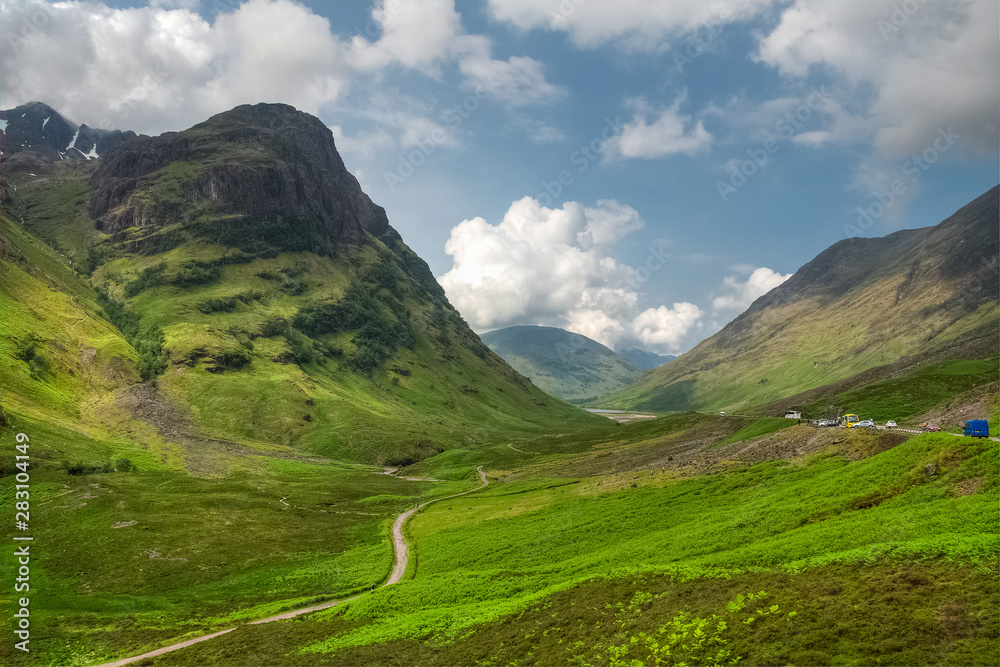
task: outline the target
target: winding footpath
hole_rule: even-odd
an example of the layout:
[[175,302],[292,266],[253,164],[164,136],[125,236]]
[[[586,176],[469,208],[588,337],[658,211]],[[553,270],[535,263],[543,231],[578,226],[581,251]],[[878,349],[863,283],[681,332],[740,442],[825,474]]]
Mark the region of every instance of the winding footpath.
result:
[[[393,525],[392,532],[395,561],[394,566],[389,578],[382,586],[391,585],[400,582],[407,568],[409,551],[402,529],[407,519],[421,509],[420,505],[400,515]],[[482,466],[478,466],[477,471],[482,484],[474,489],[460,493],[426,502],[423,507],[441,501],[473,493],[485,488],[489,483]]]
[[[392,585],[402,580],[408,564],[409,550],[403,532],[404,523],[414,514],[431,504],[477,492],[489,485],[483,466],[478,466],[477,471],[482,485],[471,490],[428,501],[411,509],[397,517],[392,528],[392,535],[394,555],[394,566],[389,577],[380,587]],[[142,654],[99,665],[98,667],[120,667],[140,660],[157,656],[196,644],[231,632],[237,628],[233,627],[206,635],[194,638]],[[302,615],[322,610],[357,599],[359,594],[349,598],[327,602],[305,608],[299,609],[251,622],[249,625],[254,625],[289,619]]]

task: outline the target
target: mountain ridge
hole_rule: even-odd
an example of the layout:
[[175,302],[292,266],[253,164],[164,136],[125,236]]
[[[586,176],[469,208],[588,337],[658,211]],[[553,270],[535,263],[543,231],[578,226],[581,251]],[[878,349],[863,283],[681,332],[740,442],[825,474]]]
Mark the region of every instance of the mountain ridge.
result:
[[642,374],[642,370],[607,347],[580,334],[552,327],[522,325],[499,329],[480,335],[483,342],[544,391],[565,400],[581,402],[623,387]]
[[791,278],[758,299],[719,332],[669,364],[649,373],[634,385],[601,401],[615,406],[649,410],[728,409],[766,403],[849,377],[871,367],[891,363],[908,354],[917,354],[948,343],[997,318],[998,273],[996,224],[998,191],[996,187],[961,208],[936,226],[902,231],[874,239],[849,238],[836,243],[799,269]]
[[0,111],[0,120],[5,123],[0,138],[0,150],[3,154],[3,161],[7,170],[46,172],[51,169],[53,163],[64,160],[79,161],[90,161],[140,137],[135,132],[97,128],[72,123],[50,106],[42,102],[33,101],[14,108]]

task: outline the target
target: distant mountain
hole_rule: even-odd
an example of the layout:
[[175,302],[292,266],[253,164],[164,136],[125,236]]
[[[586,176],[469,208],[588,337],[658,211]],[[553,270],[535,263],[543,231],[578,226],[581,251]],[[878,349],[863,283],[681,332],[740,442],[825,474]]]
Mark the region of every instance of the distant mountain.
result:
[[46,105],[35,104],[5,112],[8,139],[45,116],[45,140],[18,153],[51,166],[49,172],[2,171],[0,228],[0,382],[5,413],[102,429],[126,441],[136,433],[174,443],[185,468],[197,474],[222,474],[250,451],[287,446],[345,460],[403,466],[455,447],[468,447],[557,424],[605,423],[600,419],[543,393],[484,345],[451,305],[429,269],[389,224],[384,210],[370,200],[338,155],[331,131],[318,119],[282,104],[242,105],[182,132],[119,141],[96,160],[50,158],[73,128]]
[[89,161],[107,153],[115,147],[138,138],[135,132],[94,128],[70,122],[50,106],[40,102],[32,102],[10,109],[0,111],[0,124],[3,128],[0,138],[0,149],[5,170],[20,169],[37,173],[47,173],[53,162],[64,160]]
[[626,389],[602,400],[603,405],[653,410],[733,410],[771,402],[857,375],[865,370],[921,355],[931,360],[934,351],[969,345],[969,350],[996,350],[1000,315],[998,307],[998,188],[993,188],[936,226],[897,232],[882,238],[852,238],[839,241],[798,270],[790,279],[761,297],[722,330],[667,365],[657,368]]
[[676,358],[676,355],[662,355],[637,348],[633,347],[620,350],[615,350],[617,354],[630,362],[639,368],[645,370],[651,370],[669,362]]
[[557,328],[537,326],[514,326],[483,334],[480,339],[520,373],[530,378],[534,384],[552,395],[575,402],[598,397],[626,386],[642,374],[643,370],[603,345],[584,336]]

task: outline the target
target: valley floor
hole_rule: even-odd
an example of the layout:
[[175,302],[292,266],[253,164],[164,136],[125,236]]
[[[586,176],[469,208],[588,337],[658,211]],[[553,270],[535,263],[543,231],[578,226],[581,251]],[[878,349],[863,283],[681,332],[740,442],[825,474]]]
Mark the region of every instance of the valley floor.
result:
[[[744,664],[993,664],[1000,646],[996,493],[1000,466],[997,443],[943,433],[918,435],[821,429],[780,420],[687,414],[440,454],[396,474],[328,461],[275,459],[256,472],[213,480],[166,472],[75,475],[44,469],[32,480],[36,517],[32,654],[4,653],[3,664],[102,664],[236,626],[230,633],[134,663],[145,665],[510,664],[728,664],[737,657]],[[386,581],[393,568],[392,525],[406,535],[411,555],[398,584],[371,590],[371,584]],[[297,609],[309,611],[283,621],[255,623]],[[704,632],[702,649],[669,637],[693,638]],[[71,549],[66,535],[85,535]]]

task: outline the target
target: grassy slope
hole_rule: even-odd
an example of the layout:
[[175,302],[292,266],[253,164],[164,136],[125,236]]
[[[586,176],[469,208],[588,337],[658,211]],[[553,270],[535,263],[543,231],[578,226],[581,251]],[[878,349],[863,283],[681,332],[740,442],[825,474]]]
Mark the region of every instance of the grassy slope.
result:
[[828,405],[850,406],[852,412],[873,418],[880,423],[892,418],[898,421],[911,420],[938,404],[962,393],[996,381],[1000,357],[981,360],[951,360],[920,367],[901,377],[881,381],[811,402],[804,406],[805,414],[820,416]]
[[881,239],[845,241],[824,251],[786,283],[760,301],[722,331],[664,367],[658,368],[623,390],[601,400],[601,406],[657,410],[744,410],[847,378],[869,369],[990,332],[995,338],[1000,309],[995,298],[997,268],[995,256],[989,257],[988,249],[995,248],[996,191],[990,191],[935,228],[900,233]]
[[[136,351],[105,318],[89,280],[69,267],[69,258],[89,255],[90,221],[79,215],[81,183],[90,172],[57,168],[58,181],[23,183],[10,209],[25,225],[0,215],[0,396],[6,425],[0,425],[0,478],[13,480],[15,434],[22,431],[31,437],[32,579],[32,654],[2,650],[3,664],[83,664],[154,648],[172,638],[357,590],[385,579],[393,555],[387,536],[393,517],[413,502],[469,488],[470,467],[452,471],[456,482],[415,482],[382,475],[380,471],[329,460],[330,455],[352,460],[429,455],[443,442],[469,447],[514,430],[524,436],[547,429],[548,419],[572,429],[604,421],[555,400],[520,379],[488,351],[476,355],[478,340],[453,315],[445,320],[445,348],[424,333],[367,379],[341,362],[276,363],[269,360],[289,350],[285,338],[256,338],[252,361],[244,370],[209,373],[204,355],[239,340],[239,332],[271,315],[288,316],[307,300],[338,289],[373,259],[371,247],[347,268],[305,253],[222,267],[219,279],[188,289],[162,285],[138,294],[131,304],[147,324],[162,326],[176,362],[157,384],[139,384]],[[240,291],[263,284],[260,313],[244,306],[213,319],[198,309],[203,300]],[[305,293],[294,296],[255,273],[288,267],[311,271]],[[94,276],[119,289],[151,258],[117,258]],[[155,261],[213,259],[222,250],[202,244]],[[127,458],[139,471],[68,475],[69,466],[113,467]],[[5,582],[17,568],[8,549],[0,560]],[[13,484],[4,483],[0,503],[13,507]],[[46,235],[59,254],[27,230]],[[34,343],[33,357],[23,360],[21,350]],[[3,625],[11,596],[3,596]]]
[[[69,422],[83,419],[95,410],[106,408],[105,394],[139,378],[134,369],[135,353],[117,330],[99,316],[94,292],[80,277],[67,267],[58,255],[5,216],[0,216],[0,310],[4,315],[0,320],[0,374],[3,378],[3,398],[7,409]],[[36,365],[42,365],[33,378],[30,359],[23,359],[23,348],[34,343]]]
[[[0,216],[0,369],[5,426],[0,427],[0,478],[0,500],[5,508],[14,506],[15,434],[22,431],[30,436],[31,526],[35,542],[31,561],[34,629],[31,657],[3,651],[3,664],[76,664],[154,647],[178,635],[230,621],[235,610],[270,602],[274,608],[285,608],[315,597],[343,594],[382,580],[391,566],[392,551],[385,537],[393,516],[418,498],[466,488],[467,484],[409,482],[271,445],[257,448],[172,437],[137,419],[116,400],[139,379],[135,369],[136,352],[101,315],[93,289],[49,248],[6,217]],[[67,465],[98,467],[125,458],[140,472],[68,475]],[[194,456],[212,471],[231,473],[224,479],[201,479],[187,474]],[[11,581],[16,565],[7,549],[0,561],[5,581]],[[16,355],[24,342],[33,340],[35,368]],[[247,613],[253,618],[267,614],[266,608]]]
[[579,402],[601,396],[626,386],[642,374],[642,370],[604,346],[581,335],[550,327],[518,326],[493,331],[483,335],[482,340],[513,367],[546,392],[564,399]]
[[[547,423],[597,421],[546,395],[519,378],[493,355],[476,356],[478,342],[455,321],[447,324],[451,349],[443,352],[429,324],[429,307],[412,298],[401,299],[403,308],[411,311],[417,338],[412,349],[400,349],[367,378],[350,367],[352,343],[350,335],[327,336],[326,340],[345,350],[345,357],[302,363],[275,363],[274,359],[291,353],[284,335],[257,336],[268,318],[291,319],[304,304],[342,296],[354,273],[362,272],[376,260],[374,250],[366,247],[352,263],[307,254],[287,254],[222,268],[219,279],[203,286],[154,288],[137,296],[131,304],[150,323],[162,326],[172,364],[160,381],[161,390],[175,403],[192,406],[192,418],[215,434],[294,443],[318,453],[367,462],[394,462],[423,458],[435,448],[485,442],[513,431],[541,432]],[[258,274],[305,267],[309,286],[302,295],[291,295]],[[240,304],[232,313],[202,314],[197,305],[208,299],[232,297],[251,289],[263,295],[251,304]],[[245,339],[252,339],[251,362],[242,368],[216,373],[205,359],[245,347]],[[182,247],[153,259],[175,265],[192,258],[209,257],[210,248]],[[99,281],[113,272],[132,276],[150,260],[115,260],[97,273]]]
[[[224,395],[198,422],[243,443],[198,441],[224,479],[191,478],[192,446],[123,415],[106,396],[135,381],[134,350],[98,315],[93,291],[40,242],[3,220],[3,311],[21,314],[1,320],[5,407],[14,427],[32,435],[33,572],[37,651],[29,659],[3,651],[4,664],[78,664],[144,651],[188,632],[197,633],[315,599],[362,588],[388,571],[389,547],[383,540],[393,515],[412,502],[469,487],[474,465],[485,462],[512,481],[482,495],[433,506],[410,527],[417,544],[413,580],[370,596],[346,611],[235,632],[228,652],[213,641],[160,659],[165,664],[293,664],[341,662],[434,662],[508,661],[535,650],[542,664],[569,660],[563,640],[574,627],[574,651],[606,652],[609,632],[582,627],[558,605],[616,606],[621,588],[671,594],[641,607],[661,619],[689,603],[697,614],[718,610],[733,594],[766,587],[783,609],[799,609],[801,625],[760,625],[763,633],[732,636],[757,662],[980,663],[996,654],[996,473],[996,443],[926,435],[868,459],[854,462],[831,450],[812,458],[695,478],[622,474],[580,480],[536,477],[622,471],[653,464],[688,438],[704,444],[766,427],[770,422],[688,415],[619,427],[602,420],[588,433],[530,439],[545,426],[519,422],[519,453],[501,444],[484,449],[480,443],[511,428],[504,411],[480,406],[462,387],[474,353],[421,367],[423,339],[390,363],[418,371],[346,381],[328,364],[270,364],[257,386],[245,371],[208,373],[204,360],[174,366],[160,382],[163,396]],[[215,331],[195,306],[200,300],[247,287],[249,263],[223,267],[219,280],[187,291],[164,285],[138,295],[133,306],[168,331],[177,354],[238,339],[229,328],[255,326],[257,314],[238,308]],[[452,433],[452,450],[414,466],[464,483],[407,482],[301,453],[301,449],[334,454],[349,446],[395,455],[383,443],[417,413],[404,405],[404,391],[419,392],[421,425],[428,434]],[[234,426],[255,415],[264,431],[284,400],[313,417],[291,424],[298,450],[259,440],[258,429],[233,435]],[[306,298],[335,283],[338,269],[306,254],[254,260],[273,270],[311,261],[323,279],[307,287]],[[137,462],[141,472],[68,477],[60,460],[99,464],[123,456]],[[29,333],[54,372],[37,379],[9,351]],[[251,367],[285,350],[283,339],[256,338]],[[278,288],[260,306],[290,313],[297,301]],[[0,462],[8,475],[12,468],[12,430],[3,429]],[[586,616],[603,627],[622,619],[595,609]],[[133,260],[117,266],[125,282],[141,267]],[[441,652],[427,636],[450,641],[455,652]],[[494,655],[485,651],[505,636],[511,645]],[[338,653],[297,653],[306,646],[323,651],[338,644]],[[844,618],[847,603],[857,604],[858,620]],[[579,423],[567,419],[557,430],[572,431]],[[373,638],[386,640],[378,650],[364,644]],[[823,589],[825,606],[807,593]],[[437,381],[453,386],[444,399]],[[67,544],[85,526],[87,538]],[[12,573],[9,550],[0,565]],[[340,428],[353,436],[324,437]],[[360,420],[376,425],[357,433]],[[775,642],[777,631],[794,640]]]
[[853,460],[836,450],[688,479],[640,476],[629,486],[606,476],[560,481],[539,479],[491,487],[487,492],[428,507],[408,528],[416,542],[415,578],[295,624],[237,631],[227,643],[240,648],[232,651],[213,641],[155,660],[155,664],[234,664],[250,653],[262,664],[358,664],[443,663],[593,664],[607,661],[609,644],[658,626],[683,609],[699,614],[724,613],[725,602],[741,594],[767,589],[769,602],[797,616],[779,615],[725,634],[732,647],[751,664],[926,664],[990,664],[997,652],[997,520],[994,497],[998,486],[997,444],[940,434],[920,436],[868,458]]
[[[6,479],[11,480],[15,432],[29,433],[32,546],[31,570],[33,631],[30,657],[3,649],[3,664],[86,664],[155,648],[174,638],[228,626],[240,619],[255,619],[316,600],[346,595],[383,580],[391,569],[392,551],[387,536],[394,516],[419,500],[468,488],[468,484],[409,482],[368,469],[319,460],[254,456],[245,465],[255,471],[209,480],[161,467],[157,457],[129,451],[136,443],[117,439],[101,440],[50,424],[16,416],[0,438]],[[140,466],[140,472],[69,475],[58,463],[67,456],[100,462],[125,453]],[[0,569],[7,574],[16,571],[11,549],[0,555]],[[13,483],[0,486],[0,503],[13,508]]]
[[[892,281],[874,285],[825,311],[828,317],[816,316],[817,304],[800,302],[765,313],[758,326],[767,342],[745,352],[730,363],[721,364],[678,382],[673,398],[659,397],[656,378],[646,376],[620,392],[601,399],[601,406],[608,407],[660,410],[675,409],[742,410],[858,374],[871,367],[893,362],[907,354],[921,349],[926,330],[921,327],[901,326],[901,321],[918,321],[920,305],[897,321],[888,322],[882,313],[879,294],[892,293]],[[929,326],[940,329],[935,342],[945,344],[957,340],[985,325],[994,325],[1000,318],[1000,309],[994,304],[982,306],[979,310],[952,323],[938,322]],[[853,312],[851,325],[845,324],[841,315],[849,310]],[[877,347],[868,347],[873,336],[883,339]],[[681,358],[662,368],[674,370],[674,364],[685,361]]]
[[[213,263],[240,253],[190,237],[184,245],[152,254],[123,253],[124,245],[94,231],[85,213],[87,168],[58,165],[54,175],[19,179],[16,196],[9,207],[32,229],[62,250],[62,259],[49,251],[50,264],[93,255],[108,260],[93,274],[93,280],[141,316],[142,325],[162,328],[170,368],[159,379],[158,388],[132,407],[146,413],[167,412],[183,421],[155,425],[263,446],[269,443],[294,444],[316,453],[367,462],[403,463],[423,458],[444,448],[473,446],[514,433],[540,433],[553,423],[578,428],[601,421],[546,395],[520,377],[484,347],[450,307],[438,308],[407,265],[420,262],[396,237],[361,247],[344,247],[333,257],[296,252],[254,259],[246,255],[220,267],[217,278],[185,286],[149,284],[126,292],[145,270],[163,265],[167,279],[182,272],[185,262]],[[356,350],[350,331],[316,337],[305,344],[319,352],[324,344],[344,351],[340,358],[317,352],[313,361],[294,362],[286,332],[297,311],[310,304],[342,297],[350,286],[360,284],[375,297],[386,321],[408,320],[417,337],[411,348],[397,346],[394,355],[369,374],[358,372],[350,361]],[[158,196],[172,193],[195,166],[175,163],[166,167],[156,181]],[[388,263],[401,299],[364,280],[374,267]],[[67,276],[75,293],[85,294],[94,313],[94,294],[87,282],[61,267]],[[249,353],[249,364],[221,371],[213,359]],[[202,312],[211,299],[236,302],[228,312]],[[284,331],[260,332],[268,320],[285,320]],[[192,465],[199,474],[223,474],[225,467]],[[29,322],[27,311],[13,322]],[[55,338],[59,329],[58,322],[49,328]],[[34,301],[21,294],[22,305]],[[78,394],[66,400],[82,402]]]

